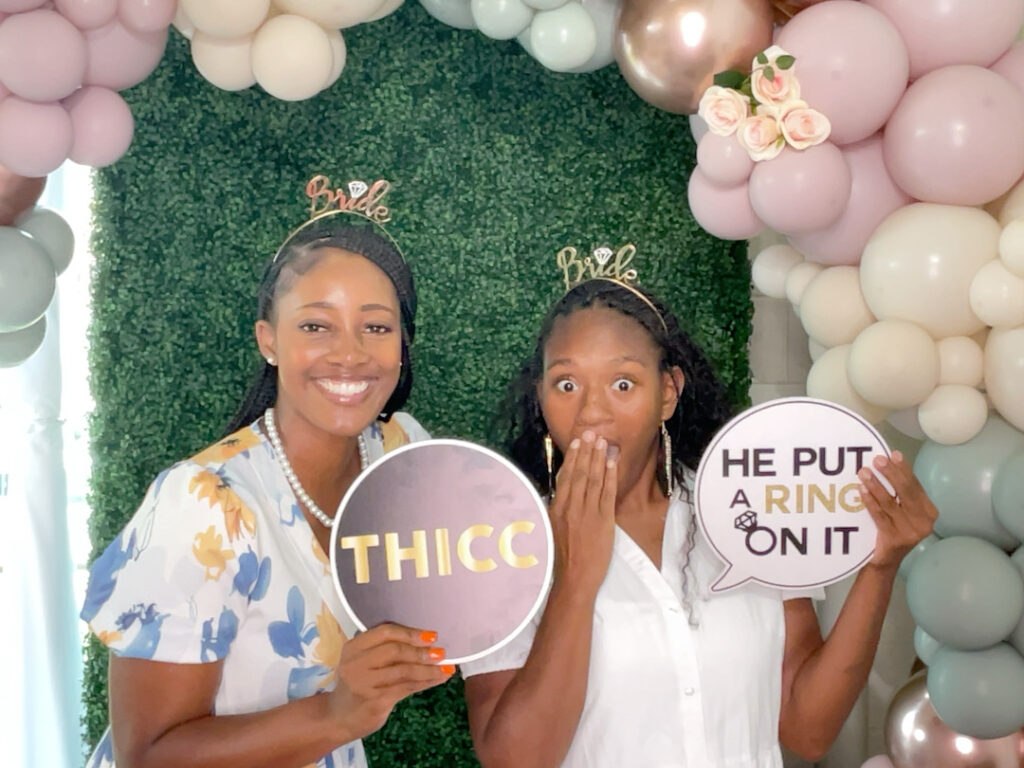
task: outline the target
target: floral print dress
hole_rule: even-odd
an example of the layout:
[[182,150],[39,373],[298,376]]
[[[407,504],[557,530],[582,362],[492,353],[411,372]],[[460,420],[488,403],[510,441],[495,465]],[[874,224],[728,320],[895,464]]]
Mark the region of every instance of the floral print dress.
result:
[[[158,475],[131,521],[93,564],[81,617],[115,655],[174,663],[223,662],[223,677],[215,699],[215,714],[226,715],[264,710],[331,689],[342,645],[356,630],[342,608],[333,585],[328,558],[314,536],[279,465],[269,441],[255,422]],[[430,437],[408,414],[398,413],[387,424],[378,422],[364,432],[371,463],[396,446]],[[360,741],[338,747],[315,763],[316,768],[366,768],[366,759]],[[88,768],[113,768],[113,751],[109,728],[88,763]]]

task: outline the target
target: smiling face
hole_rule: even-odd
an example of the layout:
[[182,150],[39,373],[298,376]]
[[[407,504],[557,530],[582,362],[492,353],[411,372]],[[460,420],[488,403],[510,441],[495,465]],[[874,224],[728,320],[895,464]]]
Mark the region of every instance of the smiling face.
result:
[[256,322],[256,335],[262,355],[275,359],[278,370],[278,394],[276,406],[283,422],[301,421],[318,430],[340,437],[354,437],[377,418],[397,385],[401,371],[402,343],[399,302],[392,282],[380,268],[362,256],[334,247],[317,249],[305,258],[314,259],[313,267],[279,283],[271,319]]
[[564,454],[570,442],[588,429],[619,448],[618,471],[620,492],[633,487],[646,467],[657,457],[660,423],[672,415],[683,384],[681,371],[667,372],[661,369],[661,351],[647,330],[636,321],[617,310],[601,307],[589,307],[560,318],[555,323],[544,349],[543,374],[537,386],[542,413],[553,441]]

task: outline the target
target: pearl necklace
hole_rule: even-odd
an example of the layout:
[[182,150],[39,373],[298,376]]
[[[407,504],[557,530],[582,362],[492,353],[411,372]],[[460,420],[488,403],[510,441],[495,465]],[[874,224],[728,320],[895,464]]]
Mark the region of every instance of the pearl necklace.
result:
[[[268,408],[265,414],[265,421],[267,434],[281,468],[290,486],[299,500],[313,516],[324,526],[330,528],[332,524],[332,518],[325,514],[303,487],[299,481],[284,451],[275,423],[273,408]],[[368,448],[361,432],[357,438],[360,460],[361,471],[366,469],[369,463],[368,458]]]

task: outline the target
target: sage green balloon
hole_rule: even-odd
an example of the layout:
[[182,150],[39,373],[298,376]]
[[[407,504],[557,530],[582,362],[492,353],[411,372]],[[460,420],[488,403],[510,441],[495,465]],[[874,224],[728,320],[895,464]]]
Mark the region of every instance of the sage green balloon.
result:
[[925,665],[929,665],[937,652],[942,646],[939,642],[920,627],[916,627],[913,638],[913,642],[916,653],[918,657]]
[[1024,434],[1008,424],[999,416],[992,414],[979,434],[965,443],[948,446],[926,441],[915,459],[914,472],[939,511],[934,533],[943,538],[954,536],[976,536],[987,540],[1006,551],[1011,551],[1021,545],[1021,540],[1006,529],[995,517],[992,502],[992,486],[997,473],[1006,462],[1024,449]]
[[46,319],[44,315],[34,323],[26,328],[8,333],[0,333],[0,368],[14,367],[28,360],[41,345],[45,335],[46,325]]
[[911,568],[918,556],[934,543],[941,539],[933,533],[927,536],[905,555],[898,568],[898,576],[905,580],[907,579]]
[[52,261],[43,247],[31,237],[12,227],[0,227],[0,334],[15,331],[31,326],[44,314],[54,294],[56,285],[56,275]]
[[928,670],[927,687],[931,703],[942,720],[954,731],[979,739],[996,739],[1011,735],[1024,726],[1024,656],[1007,644],[1001,643],[990,648],[977,651],[963,651],[944,647],[938,650]]
[[[1024,615],[1021,620],[1011,634],[1010,638],[1010,642],[1017,651],[1024,654]],[[1011,555],[1011,560],[1021,573],[1023,579],[1024,577],[1024,545]]]
[[[1008,460],[999,470],[995,477],[992,490],[993,511],[998,522],[1015,537],[1024,541],[1024,449]],[[1020,395],[1024,398],[1024,386]]]
[[907,598],[910,611],[917,625],[944,646],[962,650],[978,650],[992,646],[1007,639],[1024,614],[1024,578],[1007,555],[991,543],[974,537],[951,537],[934,543],[918,556],[910,571],[907,583]]

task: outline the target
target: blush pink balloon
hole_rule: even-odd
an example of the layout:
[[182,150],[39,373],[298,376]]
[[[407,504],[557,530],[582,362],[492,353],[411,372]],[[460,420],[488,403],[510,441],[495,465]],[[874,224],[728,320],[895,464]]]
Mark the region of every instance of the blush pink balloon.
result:
[[723,136],[708,131],[700,141],[697,151],[697,159],[700,169],[710,182],[723,187],[731,187],[746,182],[749,178],[754,166],[754,162],[746,151],[739,143],[735,135]]
[[877,755],[870,758],[861,765],[861,768],[895,768],[893,763],[887,755]]
[[1017,42],[1001,57],[990,67],[991,71],[1001,75],[1009,80],[1024,93],[1024,40]]
[[8,14],[13,13],[18,13],[37,9],[45,5],[46,0],[0,0],[0,11]]
[[1024,174],[1024,142],[1021,138],[1021,128],[1024,124],[1024,93],[1002,76],[978,66],[956,65],[932,71],[910,86],[887,125],[883,141],[885,162],[894,181],[911,197],[928,202],[970,206],[984,204],[1002,195]]
[[83,84],[102,86],[116,90],[121,90],[140,83],[155,69],[163,55],[168,37],[168,28],[150,32],[137,32],[126,27],[117,18],[100,28],[86,32],[88,50],[88,62]]
[[81,30],[90,30],[98,28],[112,21],[117,13],[117,0],[56,0],[56,9]]
[[153,32],[168,27],[174,19],[177,11],[177,0],[120,0],[118,14],[122,22],[129,28],[139,32]]
[[776,43],[797,58],[794,71],[800,84],[801,96],[810,106],[826,115],[832,124],[830,141],[841,146],[864,139],[880,130],[897,104],[907,85],[909,66],[907,51],[898,31],[884,15],[862,3],[851,0],[828,0],[801,11],[781,29]]
[[688,185],[688,198],[690,211],[699,225],[712,235],[727,240],[739,240],[748,239],[756,235],[764,229],[764,225],[754,213],[749,200],[748,184],[743,183],[733,187],[721,187],[711,182],[698,166],[692,173]]
[[85,38],[80,31],[70,22],[58,13],[50,10],[37,10],[10,17],[0,24],[0,78],[11,92],[28,100],[46,102],[62,99],[81,86],[87,61]]
[[120,95],[112,90],[96,86],[88,86],[79,90],[63,103],[71,118],[74,136],[69,158],[77,163],[94,167],[103,167],[116,161],[126,152],[132,141],[134,130],[134,121],[129,107]]
[[72,130],[70,117],[60,104],[53,103],[45,104],[26,101],[16,96],[11,96],[0,103],[0,163],[16,174],[28,177],[43,177],[57,169],[67,157],[72,143]]
[[864,0],[867,4],[876,8],[887,16],[899,31],[907,47],[910,59],[910,77],[915,80],[932,70],[955,64],[974,64],[987,67],[1008,49],[1024,22],[1024,4],[1017,0],[884,0]]
[[869,139],[844,147],[842,151],[850,169],[851,185],[849,202],[837,221],[825,229],[790,237],[789,242],[809,260],[828,265],[858,265],[865,245],[876,228],[890,213],[912,201],[893,181],[884,164],[881,135],[877,134]]
[[851,190],[851,172],[843,153],[830,141],[802,150],[796,150],[788,146],[774,159],[758,163],[752,173],[749,182],[751,205],[756,215],[769,227],[783,234],[792,235],[824,229],[837,221],[849,202]]

